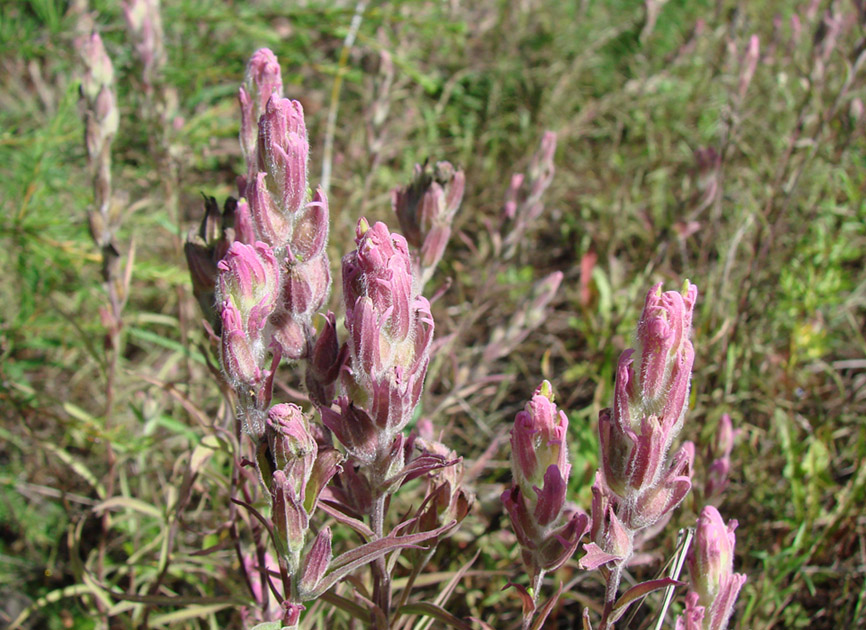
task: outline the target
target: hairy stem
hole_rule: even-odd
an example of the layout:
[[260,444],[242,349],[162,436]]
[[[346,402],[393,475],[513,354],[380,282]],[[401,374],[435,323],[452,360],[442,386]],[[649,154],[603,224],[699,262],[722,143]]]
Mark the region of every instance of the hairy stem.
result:
[[[373,565],[374,589],[374,602],[383,612],[386,622],[388,622],[391,599],[391,586],[390,575],[387,568],[385,557],[376,560]],[[381,493],[376,498],[371,516],[371,526],[375,539],[383,539],[385,508],[387,497],[387,493]],[[389,622],[385,626],[382,630],[388,630]]]

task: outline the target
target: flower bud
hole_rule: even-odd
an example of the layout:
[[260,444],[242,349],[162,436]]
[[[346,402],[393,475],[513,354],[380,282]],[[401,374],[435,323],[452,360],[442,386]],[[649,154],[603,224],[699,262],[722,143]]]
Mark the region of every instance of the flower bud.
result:
[[418,259],[420,283],[422,287],[430,277],[443,255],[451,234],[453,219],[462,201],[465,185],[465,177],[462,170],[456,171],[449,162],[438,162],[432,173],[428,172],[427,163],[423,166],[415,164],[414,179],[406,188],[395,188],[392,192],[392,207],[399,221],[401,228],[408,242],[420,250]]
[[672,371],[679,358],[691,348],[690,336],[692,315],[698,289],[687,281],[683,293],[672,291],[661,293],[661,282],[651,289],[647,295],[643,312],[638,325],[638,379],[637,388],[633,395],[640,397],[631,404],[639,403],[650,412],[657,412],[667,399],[667,387],[671,380]]
[[305,377],[306,385],[312,401],[318,405],[329,406],[334,397],[335,385],[340,369],[344,363],[345,353],[341,350],[336,330],[336,317],[329,310],[327,316],[321,316],[321,324],[313,346]]
[[335,475],[342,470],[343,455],[333,447],[319,445],[317,454],[305,492],[304,507],[308,514],[312,515],[316,508],[321,493]]
[[735,542],[734,531],[738,523],[732,519],[726,527],[717,509],[712,506],[706,506],[699,517],[693,545],[687,558],[692,590],[687,599],[687,615],[689,611],[689,598],[693,609],[704,607],[703,630],[725,630],[739,592],[746,579],[745,574],[733,574],[733,558]]
[[295,219],[289,250],[293,259],[302,262],[308,262],[323,254],[327,242],[329,227],[329,210],[327,196],[320,186],[314,194],[312,200],[300,211]]
[[314,313],[321,308],[328,294],[331,281],[329,262],[325,253],[321,252],[313,260],[303,263],[287,259],[283,277],[282,307],[296,319],[308,325]]
[[78,39],[74,42],[85,67],[85,72],[82,78],[81,89],[82,96],[90,103],[95,103],[98,96],[103,87],[112,85],[114,78],[113,65],[105,50],[101,37],[96,32]]
[[402,232],[412,246],[420,249],[425,246],[425,242],[435,226],[447,228],[449,234],[454,215],[459,208],[464,193],[465,177],[462,170],[455,171],[449,162],[438,162],[432,173],[428,170],[428,164],[414,166],[413,180],[408,186],[392,190],[392,208],[397,216]]
[[703,630],[703,622],[705,614],[705,607],[698,605],[698,597],[697,593],[689,592],[686,597],[685,609],[682,615],[678,617],[676,621],[675,630]]
[[652,525],[668,514],[679,505],[691,489],[691,470],[694,458],[694,445],[690,442],[686,442],[675,455],[668,470],[658,483],[651,487],[642,491],[630,502],[625,511],[624,520],[627,526],[634,530],[638,530]]
[[308,422],[301,409],[295,405],[282,403],[274,406],[269,410],[265,433],[275,470],[284,470],[288,480],[293,484],[296,495],[304,500],[306,486],[310,478],[317,454],[317,444],[310,430]]
[[565,441],[567,434],[568,421],[564,412],[556,408],[550,382],[544,381],[536,390],[531,400],[522,411],[517,414],[511,433],[512,457],[512,472],[515,480],[523,492],[524,496],[532,496],[534,489],[543,487],[549,467],[554,466],[560,475],[567,480],[570,469]]
[[527,508],[519,486],[515,485],[503,492],[500,499],[509,515],[516,536],[520,546],[531,552],[537,548],[537,540],[541,537],[535,520]]
[[248,338],[241,314],[231,301],[227,300],[222,305],[221,317],[222,323],[221,346],[221,359],[223,367],[230,381],[239,386],[243,384],[250,386],[258,384],[262,379],[263,375],[258,353]]
[[302,106],[299,102],[283,98],[272,98],[267,103],[266,109],[259,122],[258,147],[259,157],[259,170],[268,173],[268,187],[274,195],[280,210],[286,216],[292,215],[301,209],[306,198],[307,190],[306,172],[309,147]]
[[306,533],[309,527],[309,518],[303,506],[303,499],[298,496],[291,482],[283,470],[278,470],[273,473],[271,489],[272,509],[272,519],[281,549],[281,553],[286,557],[289,565],[289,573],[293,575],[298,571],[299,567],[300,554],[305,544]]
[[221,317],[216,308],[216,286],[219,271],[217,265],[227,252],[234,239],[251,244],[246,238],[251,238],[251,233],[247,233],[243,227],[243,219],[242,215],[245,201],[237,202],[229,196],[221,212],[215,198],[204,196],[205,214],[198,228],[190,231],[185,244],[185,253],[193,287],[193,292],[205,316],[217,334],[221,332]]
[[588,570],[592,570],[609,561],[616,560],[621,561],[631,556],[633,545],[633,533],[623,525],[616,513],[614,498],[608,493],[598,471],[592,489],[592,509],[590,533],[591,543],[585,546],[587,554],[580,562],[581,567]]
[[248,201],[242,198],[235,203],[232,215],[232,225],[234,229],[235,239],[241,243],[252,244],[256,242],[255,231],[252,221],[251,213]]
[[281,69],[275,54],[269,48],[263,48],[256,51],[251,57],[247,65],[244,85],[254,104],[254,115],[256,119],[265,111],[267,103],[272,96],[281,97],[283,92]]
[[263,332],[266,323],[275,306],[278,269],[270,248],[260,241],[253,246],[235,242],[217,266],[219,271],[218,290],[218,302],[221,306],[222,332],[222,356],[223,366],[230,380],[237,386],[241,384],[252,385],[259,383],[263,375],[262,370],[265,352]]
[[315,591],[316,587],[326,573],[332,558],[332,536],[330,527],[325,526],[317,535],[310,549],[305,555],[304,564],[298,586],[300,598],[304,599]]
[[338,412],[329,407],[321,407],[320,411],[323,423],[330,429],[351,455],[359,462],[368,464],[374,461],[379,445],[379,433],[374,422],[364,410],[349,402],[348,397],[340,397],[337,402],[340,408]]
[[266,181],[267,176],[266,172],[259,172],[246,182],[245,193],[249,201],[250,212],[255,231],[259,238],[273,247],[280,247],[285,244],[291,233],[291,224],[288,218],[284,216],[280,209],[275,202],[268,189]]
[[559,568],[573,556],[588,527],[588,518],[585,514],[574,512],[569,515],[566,523],[549,534],[537,553],[537,565],[546,571],[553,571]]
[[253,334],[261,331],[276,305],[277,292],[278,268],[276,260],[270,247],[260,241],[251,246],[235,241],[218,265],[219,273],[219,300],[232,302],[242,317],[245,327]]
[[734,532],[737,526],[737,520],[732,520],[726,525],[717,509],[712,506],[705,506],[698,519],[694,543],[688,556],[688,562],[694,590],[700,595],[702,601],[708,602],[713,600],[726,580],[733,574],[733,561],[736,538]]
[[307,343],[308,335],[303,323],[294,318],[290,312],[280,307],[273,314],[270,319],[272,335],[272,341],[275,347],[279,348],[281,358],[293,361],[305,358],[307,353]]
[[294,630],[299,627],[300,615],[306,608],[303,604],[293,603],[286,599],[281,604],[283,611],[281,622],[281,630]]
[[283,93],[281,73],[281,69],[275,55],[269,49],[263,48],[255,52],[248,62],[244,84],[239,90],[239,99],[241,110],[241,118],[240,141],[245,160],[248,166],[247,171],[254,175],[259,163],[257,150],[258,122],[270,98],[281,98]]

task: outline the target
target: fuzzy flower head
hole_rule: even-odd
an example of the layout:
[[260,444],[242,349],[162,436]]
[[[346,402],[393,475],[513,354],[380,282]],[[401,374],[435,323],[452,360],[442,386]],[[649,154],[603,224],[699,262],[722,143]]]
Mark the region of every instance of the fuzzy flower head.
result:
[[239,99],[241,110],[241,120],[240,141],[243,153],[248,166],[248,171],[252,171],[258,167],[257,139],[258,133],[258,122],[271,98],[282,98],[283,91],[281,69],[274,53],[265,47],[255,52],[248,62],[244,83],[239,90]]
[[[396,433],[404,428],[411,418],[420,398],[428,364],[434,325],[428,301],[416,292],[406,240],[398,234],[392,234],[384,223],[369,224],[363,217],[358,224],[355,250],[344,257],[342,263],[349,354],[348,369],[343,372],[343,384],[355,407],[363,411],[381,432],[378,448],[385,448]],[[366,431],[364,440],[353,439],[353,453],[363,458],[361,451],[368,451],[370,433]],[[338,435],[349,435],[352,431],[342,431],[326,423]]]
[[236,386],[258,384],[263,377],[262,366],[265,354],[264,329],[268,319],[275,307],[277,295],[278,266],[270,248],[262,242],[248,245],[235,241],[218,265],[218,301],[222,324],[222,363],[228,377]]
[[268,173],[268,187],[274,195],[280,209],[284,215],[290,215],[301,209],[307,197],[307,168],[309,145],[302,106],[299,101],[282,98],[271,98],[268,102],[259,124],[258,145],[259,170]]
[[694,355],[694,349],[689,338],[697,288],[686,281],[683,292],[662,292],[660,283],[649,291],[638,327],[638,350],[627,350],[621,355],[617,368],[613,408],[600,413],[599,432],[602,463],[608,487],[620,497],[647,490],[655,485],[664,473],[671,444],[681,429],[686,410]]
[[306,486],[311,476],[318,451],[317,444],[310,430],[308,420],[300,408],[295,405],[283,403],[274,406],[269,410],[265,434],[276,471],[281,470],[285,473],[297,496],[304,500]]
[[712,506],[705,506],[698,519],[694,543],[687,558],[691,583],[691,588],[692,608],[699,606],[705,610],[702,620],[702,630],[722,630],[726,628],[740,590],[746,579],[745,574],[737,574],[733,572],[736,520],[732,520],[726,525],[717,509]]
[[347,325],[352,335],[351,347],[358,366],[375,379],[386,371],[399,366],[405,377],[419,370],[423,362],[425,371],[429,345],[432,338],[432,318],[427,300],[415,294],[411,262],[406,241],[401,235],[390,232],[385,224],[380,222],[370,226],[363,217],[358,224],[356,243],[358,248],[343,259],[344,296],[346,301]]
[[[637,380],[631,393],[632,403],[648,413],[662,414],[666,411],[683,411],[687,396],[689,379],[694,352],[690,339],[693,311],[697,296],[697,287],[686,280],[682,292],[672,291],[662,292],[662,283],[655,285],[647,295],[643,311],[638,325]],[[676,403],[681,403],[682,409],[672,408]],[[672,414],[677,417],[671,420],[679,420],[679,414]]]
[[517,415],[511,434],[513,476],[525,496],[532,496],[535,488],[541,488],[544,484],[545,476],[551,466],[556,466],[558,473],[567,480],[570,470],[566,442],[568,422],[565,413],[556,407],[550,383],[545,381],[536,389],[532,398]]
[[282,97],[283,89],[280,65],[274,53],[269,48],[263,48],[256,51],[251,57],[247,66],[243,88],[253,101],[256,118],[264,112],[268,101],[273,96]]
[[718,593],[722,585],[733,573],[734,548],[736,540],[734,532],[738,524],[736,520],[732,520],[726,525],[717,509],[712,506],[705,506],[698,519],[694,545],[688,557],[689,566],[695,589],[705,600],[712,600]]
[[225,256],[218,264],[219,274],[219,300],[230,301],[240,314],[245,326],[251,329],[261,329],[275,306],[277,295],[277,282],[279,273],[276,260],[270,248],[262,242],[257,242],[253,245],[247,245],[236,241],[231,246]]

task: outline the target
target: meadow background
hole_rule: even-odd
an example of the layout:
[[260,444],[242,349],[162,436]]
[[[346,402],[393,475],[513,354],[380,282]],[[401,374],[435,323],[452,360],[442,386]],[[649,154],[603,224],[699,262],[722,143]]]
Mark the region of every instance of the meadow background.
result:
[[[660,4],[654,25],[642,1],[368,2],[351,49],[343,47],[357,4],[350,2],[167,0],[162,3],[167,62],[157,85],[170,99],[170,129],[142,113],[147,96],[118,2],[89,3],[116,70],[120,126],[113,148],[113,205],[123,218],[117,241],[130,288],[113,371],[107,360],[101,256],[88,234],[87,213],[93,199],[78,102],[79,65],[73,47],[79,2],[18,0],[0,7],[0,626],[26,612],[23,628],[239,628],[235,608],[243,593],[227,537],[229,459],[213,436],[226,415],[182,252],[184,235],[202,218],[202,194],[226,198],[241,170],[236,93],[250,53],[268,45],[281,60],[286,95],[304,103],[311,143],[310,181],[321,181],[325,139],[333,140],[330,186],[332,264],[352,248],[357,217],[397,224],[390,207],[390,189],[408,182],[415,162],[447,160],[466,169],[466,194],[446,256],[426,292],[443,291],[433,306],[438,336],[455,335],[429,371],[423,411],[465,461],[478,504],[417,584],[429,599],[480,551],[445,606],[460,617],[476,616],[504,629],[518,619],[518,599],[500,588],[522,571],[499,495],[510,479],[507,432],[515,414],[542,378],[549,379],[570,420],[573,501],[588,509],[597,455],[596,416],[612,399],[615,359],[629,345],[647,288],[659,280],[676,289],[687,277],[701,289],[695,316],[695,373],[683,437],[698,444],[695,476],[700,486],[719,417],[728,412],[740,430],[721,513],[738,520],[736,569],[748,574],[732,628],[866,628],[866,271],[866,182],[863,2],[755,2],[671,0]],[[511,174],[525,171],[545,129],[557,132],[556,173],[539,216],[509,258],[495,256],[487,226],[499,224]],[[565,275],[556,296],[503,357],[480,353],[527,303],[537,282],[558,269]],[[600,599],[602,584],[571,562],[549,579],[570,584],[547,627],[576,628],[583,606]],[[699,507],[688,497],[668,529],[649,545],[648,573],[672,550],[677,527],[691,524]],[[753,34],[760,39],[760,61],[743,93],[743,57]],[[339,614],[320,606],[306,617],[309,627],[349,627]],[[299,400],[299,375],[284,367],[275,397]],[[100,505],[111,498],[110,526],[103,537]],[[96,600],[113,611],[109,625],[93,613]],[[650,598],[640,616],[648,624],[659,601]],[[193,483],[189,501],[177,501],[183,483]],[[111,457],[117,483],[103,484]],[[328,131],[328,113],[337,103],[335,126]],[[104,583],[91,577],[100,561]]]

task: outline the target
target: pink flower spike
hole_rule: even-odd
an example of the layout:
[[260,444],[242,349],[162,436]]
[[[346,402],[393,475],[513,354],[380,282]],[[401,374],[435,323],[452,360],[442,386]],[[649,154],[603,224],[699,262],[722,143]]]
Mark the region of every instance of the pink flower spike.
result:
[[538,388],[524,410],[517,414],[512,432],[512,470],[515,481],[521,488],[525,496],[533,496],[534,488],[543,486],[545,477],[549,467],[555,464],[566,479],[569,471],[567,448],[565,444],[568,422],[564,412],[557,410],[549,381],[544,381]]
[[235,241],[218,265],[219,272],[219,296],[221,300],[231,300],[240,313],[245,325],[249,324],[257,328],[264,325],[264,320],[275,307],[277,296],[277,280],[279,272],[275,257],[269,246],[261,242],[250,245]]
[[[674,291],[662,292],[662,283],[657,284],[649,291],[638,327],[638,340],[640,347],[638,354],[639,367],[638,372],[640,399],[641,405],[651,413],[658,412],[658,407],[667,400],[667,388],[670,384],[672,366],[678,362],[684,363],[682,356],[686,351],[691,330],[692,314],[698,291],[695,286],[686,281],[683,293]],[[690,373],[691,362],[688,363]]]
[[735,542],[734,530],[737,526],[737,520],[732,520],[726,525],[717,509],[712,506],[705,506],[698,519],[694,545],[688,559],[693,585],[703,601],[710,601],[714,599],[727,579],[733,572],[733,557]]
[[746,580],[746,575],[733,573],[733,560],[735,541],[734,531],[737,525],[737,521],[731,520],[726,526],[717,509],[712,506],[705,506],[699,517],[694,542],[687,558],[693,591],[688,594],[694,605],[700,604],[705,610],[703,622],[703,630],[722,630],[726,628],[739,592]]
[[275,54],[269,49],[263,48],[256,51],[251,57],[246,68],[245,85],[254,100],[256,119],[265,110],[267,102],[272,96],[281,97],[283,92],[281,69]]

